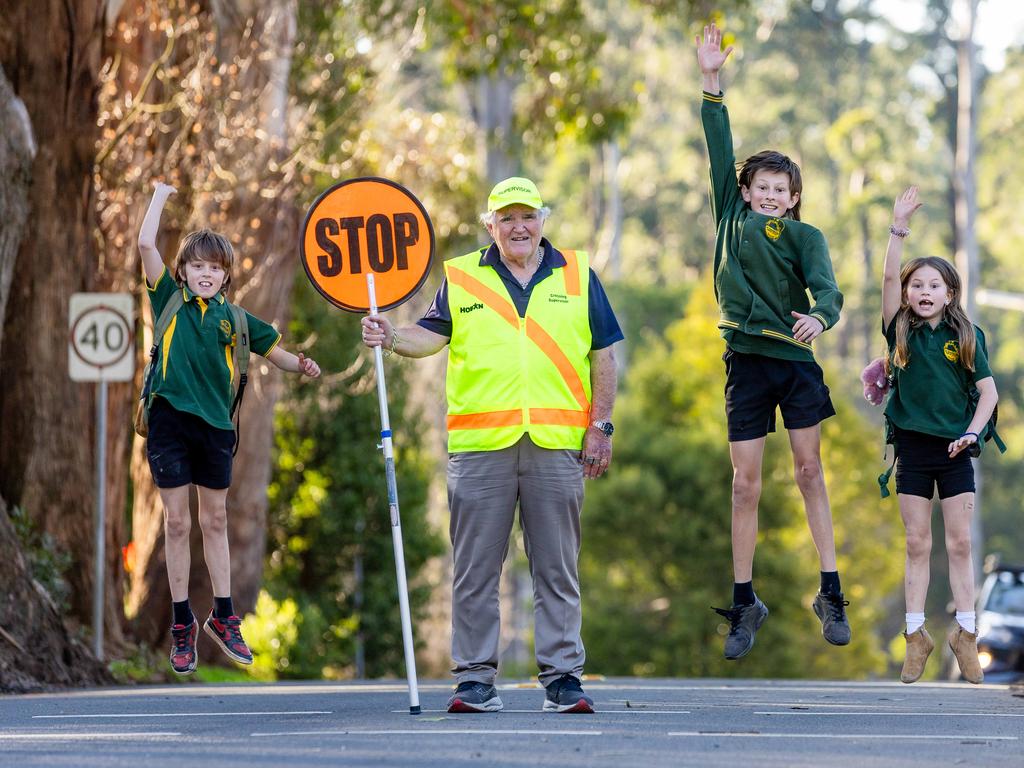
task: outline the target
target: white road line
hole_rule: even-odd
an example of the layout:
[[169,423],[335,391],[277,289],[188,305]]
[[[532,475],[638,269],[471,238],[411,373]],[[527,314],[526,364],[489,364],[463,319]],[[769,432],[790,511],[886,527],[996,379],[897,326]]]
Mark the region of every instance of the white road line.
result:
[[333,714],[333,711],[310,710],[312,711],[260,711],[238,712],[196,712],[174,713],[103,713],[48,715],[34,715],[31,719],[84,719],[117,718],[129,719],[136,718],[168,718],[191,717],[262,716],[295,715],[322,715]]
[[[637,708],[639,709],[619,709],[615,710],[597,709],[594,714],[606,714],[615,715],[619,714],[656,715],[666,715],[691,714],[691,711],[680,710],[662,711]],[[519,709],[503,709],[499,711],[503,714],[543,714],[542,710],[538,708],[525,710]],[[447,714],[447,709],[422,709],[423,714],[432,713]],[[391,710],[391,714],[401,714],[408,713],[408,709],[402,709],[398,710]]]
[[841,739],[852,740],[875,739],[924,740],[979,741],[1017,741],[1020,737],[1012,736],[980,735],[976,734],[954,735],[894,734],[816,734],[790,733],[735,732],[669,732],[667,736],[711,738],[769,738],[792,739]]
[[29,740],[84,740],[88,741],[111,740],[131,740],[178,737],[183,735],[178,732],[93,733],[95,732],[80,733],[58,732],[37,733],[0,733],[0,741]]
[[817,716],[821,717],[836,716],[863,716],[882,717],[903,716],[946,717],[1024,718],[1024,713],[997,713],[975,712],[932,712],[910,711],[897,711],[885,712],[863,711],[824,712],[802,711],[781,712],[769,711],[754,711],[754,715],[781,716]]
[[553,736],[603,736],[603,731],[540,730],[492,729],[424,729],[337,730],[317,731],[263,732],[250,733],[250,737],[309,736],[322,736],[335,735],[358,736],[417,735],[499,735],[532,736],[542,735]]

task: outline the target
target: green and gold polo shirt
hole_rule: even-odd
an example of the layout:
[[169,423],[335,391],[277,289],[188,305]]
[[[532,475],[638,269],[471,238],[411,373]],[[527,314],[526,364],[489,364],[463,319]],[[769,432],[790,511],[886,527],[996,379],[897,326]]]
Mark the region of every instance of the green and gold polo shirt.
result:
[[[908,337],[909,361],[905,369],[896,369],[897,383],[887,403],[885,414],[893,425],[902,429],[919,432],[952,440],[963,434],[973,417],[974,411],[970,403],[969,392],[974,383],[991,376],[984,333],[976,325],[975,371],[971,372],[960,363],[958,333],[943,320],[933,330],[928,323],[921,323],[911,328]],[[895,320],[884,330],[890,356],[895,348]]]
[[[175,291],[182,291],[184,303],[175,315],[160,343],[151,393],[167,400],[175,409],[199,416],[214,428],[233,430],[229,412],[233,396],[232,383],[234,376],[233,348],[236,340],[233,316],[228,304],[220,293],[208,301],[192,293],[187,286],[178,286],[166,267],[155,284],[147,287],[154,318],[158,317]],[[265,357],[277,346],[282,337],[273,327],[247,312],[250,350]]]

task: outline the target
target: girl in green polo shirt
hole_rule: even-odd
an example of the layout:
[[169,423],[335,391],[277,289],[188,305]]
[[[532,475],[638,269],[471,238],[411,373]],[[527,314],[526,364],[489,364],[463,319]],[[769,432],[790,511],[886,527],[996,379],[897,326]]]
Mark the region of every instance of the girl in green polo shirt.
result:
[[[889,372],[894,382],[884,414],[893,431],[897,458],[896,485],[900,511],[906,531],[906,561],[905,584],[907,652],[900,679],[907,684],[919,680],[934,644],[924,626],[924,608],[929,579],[932,499],[937,486],[944,521],[950,583],[956,609],[957,625],[947,638],[965,680],[978,684],[984,679],[977,652],[974,581],[971,551],[971,522],[974,512],[974,475],[970,457],[998,401],[981,330],[974,326],[961,306],[961,281],[952,263],[937,257],[916,258],[899,266],[911,216],[921,205],[917,188],[912,186],[896,199],[884,265],[882,293],[883,328],[888,346]],[[971,403],[974,388],[979,394],[976,406]]]
[[[188,583],[190,567],[190,486],[196,485],[204,553],[214,595],[214,607],[202,627],[226,655],[242,664],[252,664],[252,655],[240,632],[241,619],[234,613],[231,597],[226,498],[230,484],[235,434],[230,415],[234,369],[232,352],[238,332],[231,307],[225,300],[235,253],[228,239],[208,229],[190,233],[182,239],[172,272],[167,269],[155,245],[163,206],[175,188],[157,182],[138,239],[154,321],[173,298],[181,303],[158,344],[148,425],[147,458],[164,507],[165,557],[172,602],[172,646],[169,659],[174,672],[187,675],[196,669],[198,624],[188,601]],[[283,370],[317,378],[321,371],[313,359],[291,354],[279,346],[280,334],[269,324],[245,312],[250,349]]]

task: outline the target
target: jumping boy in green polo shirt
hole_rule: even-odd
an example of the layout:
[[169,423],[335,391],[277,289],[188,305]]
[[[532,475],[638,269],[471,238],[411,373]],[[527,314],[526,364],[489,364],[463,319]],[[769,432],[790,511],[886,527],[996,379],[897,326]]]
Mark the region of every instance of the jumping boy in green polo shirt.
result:
[[[160,342],[151,389],[147,456],[165,511],[165,557],[173,605],[171,667],[178,674],[192,673],[197,665],[196,642],[198,626],[188,601],[190,511],[189,486],[197,486],[204,552],[216,603],[203,627],[229,657],[242,664],[252,664],[252,655],[240,632],[241,619],[234,614],[230,592],[230,565],[225,501],[230,484],[235,433],[230,417],[233,371],[232,350],[237,340],[233,317],[224,295],[230,283],[230,272],[234,258],[233,249],[226,237],[205,229],[190,233],[182,239],[171,274],[155,246],[162,210],[174,188],[158,182],[138,238],[154,319],[158,317],[173,295],[180,291],[184,300]],[[285,371],[297,372],[316,379],[320,374],[319,366],[310,358],[289,353],[278,345],[281,335],[271,326],[246,312],[251,349]]]
[[[729,609],[714,609],[731,623],[724,650],[726,659],[739,659],[753,648],[755,634],[769,613],[752,588],[752,568],[757,532],[762,460],[767,433],[775,430],[775,408],[781,409],[793,453],[796,479],[820,562],[820,590],[813,603],[825,639],[836,646],[850,643],[850,631],[837,569],[831,513],[820,455],[820,422],[835,414],[820,366],[815,363],[811,341],[837,322],[842,303],[824,237],[818,229],[799,221],[801,182],[799,167],[789,157],[774,151],[762,151],[745,160],[737,179],[731,132],[719,81],[719,71],[733,48],[722,49],[722,32],[712,23],[696,38],[697,56],[703,80],[702,117],[710,160],[714,215],[716,220],[715,289],[721,313],[718,325],[726,342],[726,405],[730,450],[734,473],[732,493],[733,602]],[[816,302],[811,307],[807,290]]]

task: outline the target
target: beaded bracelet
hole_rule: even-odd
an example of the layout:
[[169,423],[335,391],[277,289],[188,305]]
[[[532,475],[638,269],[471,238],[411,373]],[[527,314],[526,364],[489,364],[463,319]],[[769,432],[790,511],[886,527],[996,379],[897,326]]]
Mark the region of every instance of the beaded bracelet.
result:
[[911,230],[906,227],[899,228],[894,225],[890,225],[889,230],[890,234],[899,238],[904,239],[910,234]]
[[396,348],[400,340],[397,330],[393,330],[392,342],[389,349],[383,349],[383,357],[389,357],[396,352]]

